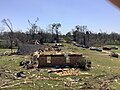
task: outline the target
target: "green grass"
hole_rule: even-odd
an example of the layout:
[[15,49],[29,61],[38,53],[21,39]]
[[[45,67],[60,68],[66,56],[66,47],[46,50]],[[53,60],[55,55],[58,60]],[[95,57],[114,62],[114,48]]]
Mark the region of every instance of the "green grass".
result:
[[[64,48],[63,46],[62,51],[67,52],[65,53],[70,52],[83,53],[84,56],[86,56],[86,58],[92,61],[92,69],[88,71],[80,71],[83,72],[87,72],[90,74],[89,76],[85,75],[73,76],[69,76],[61,77],[51,73],[49,74],[48,74],[46,69],[41,69],[41,72],[36,70],[27,70],[19,66],[19,62],[22,60],[29,60],[30,57],[28,56],[17,55],[9,56],[1,56],[0,59],[0,70],[2,66],[5,70],[10,70],[13,75],[20,71],[24,71],[27,77],[27,79],[14,80],[10,78],[4,78],[6,77],[1,78],[0,76],[0,79],[7,80],[11,80],[7,82],[9,83],[14,84],[14,83],[23,82],[23,81],[28,80],[32,81],[32,83],[28,84],[22,84],[18,86],[15,86],[11,88],[9,88],[9,90],[69,90],[72,88],[79,90],[79,88],[83,82],[88,82],[92,85],[93,85],[98,88],[100,87],[99,81],[103,79],[103,80],[108,78],[109,77],[113,75],[120,75],[120,57],[118,58],[113,58],[108,55],[108,54],[100,52],[94,51],[92,51],[88,49],[83,49],[79,47],[74,46],[69,44],[64,43]],[[81,79],[79,82],[74,84],[69,87],[65,86],[64,82],[70,83],[69,82],[67,78],[69,77],[72,78],[77,78]],[[118,82],[114,82],[110,83],[110,86],[116,88],[114,89],[119,90],[120,88],[120,84],[119,86],[120,81],[118,79]],[[49,76],[52,78],[57,78],[61,79],[60,81],[52,80],[45,80],[37,79],[38,76],[43,77],[49,78]],[[9,49],[0,49],[0,53],[1,52],[9,51]],[[100,79],[100,80],[97,78],[98,76]],[[7,89],[3,89],[3,90],[7,90]],[[12,83],[10,82],[15,82],[13,83]],[[36,76],[33,76],[34,75]],[[34,77],[31,77],[32,76]]]
[[116,50],[112,50],[112,52],[120,53],[120,49]]

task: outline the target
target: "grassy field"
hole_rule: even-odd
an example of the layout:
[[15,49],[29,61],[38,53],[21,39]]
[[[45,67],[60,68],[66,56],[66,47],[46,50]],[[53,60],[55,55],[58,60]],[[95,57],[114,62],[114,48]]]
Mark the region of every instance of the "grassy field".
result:
[[[1,86],[0,90],[84,90],[79,88],[83,87],[88,89],[85,90],[92,88],[92,90],[99,90],[102,85],[104,85],[104,83],[109,85],[109,89],[111,89],[120,90],[120,56],[119,58],[115,58],[111,57],[106,53],[94,51],[88,50],[90,49],[85,49],[68,44],[65,43],[63,49],[62,47],[62,51],[66,52],[72,52],[81,53],[88,59],[92,61],[92,66],[91,70],[85,71],[81,71],[81,73],[89,73],[85,75],[71,76],[67,76],[61,77],[63,76],[57,76],[57,75],[52,73],[48,73],[47,70],[50,68],[46,68],[37,70],[35,69],[27,70],[24,68],[19,66],[19,62],[23,60],[29,60],[30,58],[30,56],[15,55],[9,56],[0,56],[0,88]],[[20,79],[15,77],[17,72],[19,72],[20,71],[24,71],[27,77],[26,78],[22,78]],[[10,51],[7,49],[0,49],[0,53],[3,52]],[[71,81],[75,79],[79,79],[79,81],[75,82],[73,82]],[[119,49],[118,51],[115,52],[119,52]],[[8,87],[5,87],[6,86]]]

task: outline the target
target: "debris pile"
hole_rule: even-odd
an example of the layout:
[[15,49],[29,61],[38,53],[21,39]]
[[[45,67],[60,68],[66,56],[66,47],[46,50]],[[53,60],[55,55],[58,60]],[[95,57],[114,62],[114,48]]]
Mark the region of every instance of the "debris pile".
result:
[[104,45],[103,50],[111,50],[111,48],[106,46],[105,46]]
[[0,56],[6,56],[15,55],[16,53],[16,51],[12,51],[12,54],[11,51],[6,51],[4,52],[0,52]]
[[26,76],[23,71],[19,72],[17,74],[18,79],[19,77],[22,78],[26,78]]
[[80,89],[83,89],[85,90],[88,89],[86,90],[91,89],[95,89],[95,86],[94,85],[89,83],[90,82],[86,82],[82,84]]
[[19,44],[18,48],[17,53],[21,55],[28,55],[40,49],[43,50],[44,50],[45,46],[44,45],[40,45],[26,44]]
[[111,49],[114,50],[118,50],[118,47],[116,46],[112,46]]
[[19,62],[19,66],[23,66],[23,68],[29,69],[33,69],[35,67],[35,63],[30,62],[32,61],[27,60],[25,61],[21,61]]
[[15,75],[13,75],[12,71],[8,69],[5,68],[7,67],[0,67],[0,78],[5,79],[15,79]]
[[111,56],[114,57],[118,58],[119,56],[117,53],[113,52],[112,51]]
[[119,79],[120,81],[120,75],[112,75],[112,76],[101,81],[100,88],[99,90],[116,90],[111,87],[110,88],[110,84],[114,82],[118,82]]
[[62,76],[69,76],[76,75],[74,76],[80,75],[80,71],[81,70],[77,69],[71,68],[73,69],[62,69],[50,70],[49,73],[52,72],[57,75]]
[[94,47],[90,47],[90,51],[91,50],[102,52],[102,49],[100,48]]

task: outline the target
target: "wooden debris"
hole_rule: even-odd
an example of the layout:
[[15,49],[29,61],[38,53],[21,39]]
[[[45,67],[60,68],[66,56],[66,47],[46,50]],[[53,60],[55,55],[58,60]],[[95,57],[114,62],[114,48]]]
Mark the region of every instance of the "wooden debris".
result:
[[57,75],[62,76],[66,76],[77,75],[75,76],[80,75],[80,70],[78,69],[74,70],[76,69],[70,69],[68,70],[64,70],[60,72],[53,72]]
[[18,86],[22,84],[32,84],[34,82],[30,81],[23,81],[25,82],[20,82],[15,84],[9,85],[4,85],[6,86],[2,85],[0,88],[2,89],[5,89],[10,88],[16,86]]

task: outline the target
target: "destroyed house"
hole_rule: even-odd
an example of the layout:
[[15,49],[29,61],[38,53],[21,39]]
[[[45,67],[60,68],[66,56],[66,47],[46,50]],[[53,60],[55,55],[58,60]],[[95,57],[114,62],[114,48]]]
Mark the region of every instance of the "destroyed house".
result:
[[[56,54],[54,55],[40,55],[40,57],[38,59],[38,65],[39,69],[41,67],[57,67],[55,66],[60,67],[67,67],[65,66],[72,67],[77,67],[86,68],[86,67],[88,64],[87,60],[81,55],[83,54],[67,54],[69,55],[61,54]],[[89,66],[91,67],[91,64],[90,66],[91,62],[89,62]]]

